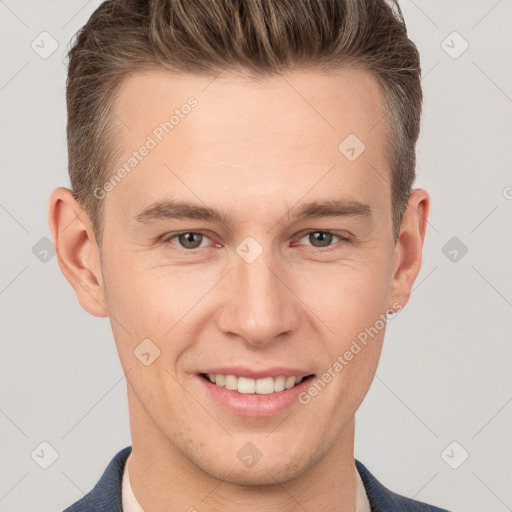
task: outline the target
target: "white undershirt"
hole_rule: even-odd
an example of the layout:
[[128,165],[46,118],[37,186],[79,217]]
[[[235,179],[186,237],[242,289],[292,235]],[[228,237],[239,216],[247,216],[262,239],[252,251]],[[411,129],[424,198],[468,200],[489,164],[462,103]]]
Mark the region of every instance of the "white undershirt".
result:
[[122,506],[123,512],[145,512],[141,505],[139,503],[134,494],[130,481],[128,471],[128,466],[131,455],[131,452],[126,461],[123,473],[122,484]]
[[[124,468],[122,482],[122,504],[123,512],[145,512],[141,505],[139,503],[135,496],[131,486],[128,471],[128,467],[131,454],[128,457]],[[371,512],[370,506],[362,480],[356,468],[355,467],[357,481],[356,502],[356,512]]]

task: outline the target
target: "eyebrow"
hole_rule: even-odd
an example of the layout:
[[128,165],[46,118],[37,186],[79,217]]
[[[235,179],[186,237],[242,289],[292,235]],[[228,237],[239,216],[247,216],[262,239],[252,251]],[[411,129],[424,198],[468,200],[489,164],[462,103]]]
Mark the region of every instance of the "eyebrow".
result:
[[[140,223],[147,223],[159,220],[177,219],[200,220],[215,222],[226,225],[230,223],[230,217],[219,210],[187,201],[167,200],[153,203],[135,215],[135,220]],[[372,213],[372,208],[368,205],[352,199],[317,201],[303,204],[294,215],[299,219],[304,219],[326,217],[345,217],[362,216],[369,217]]]

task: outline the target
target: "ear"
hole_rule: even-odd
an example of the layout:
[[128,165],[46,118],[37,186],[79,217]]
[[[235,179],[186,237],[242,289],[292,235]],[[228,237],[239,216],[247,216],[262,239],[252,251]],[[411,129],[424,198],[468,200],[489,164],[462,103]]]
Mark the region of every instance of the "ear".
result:
[[395,248],[393,274],[391,285],[390,298],[390,304],[400,304],[400,309],[390,305],[390,309],[400,310],[407,304],[414,283],[420,270],[422,261],[422,251],[430,207],[430,199],[428,193],[422,189],[415,189],[408,199],[408,206],[403,216],[398,240]]
[[105,305],[103,284],[101,270],[100,254],[89,217],[85,210],[80,206],[69,189],[60,186],[52,192],[49,203],[48,220],[56,251],[59,266],[63,274],[74,289],[80,304],[86,311],[95,316],[102,317],[108,316]]

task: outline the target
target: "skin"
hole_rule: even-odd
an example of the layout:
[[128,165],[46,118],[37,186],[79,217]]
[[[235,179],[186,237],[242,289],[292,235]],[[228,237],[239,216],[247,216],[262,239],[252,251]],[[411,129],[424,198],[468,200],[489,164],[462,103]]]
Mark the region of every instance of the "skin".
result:
[[[121,151],[118,167],[172,111],[193,95],[199,103],[104,199],[105,217],[101,260],[88,215],[65,188],[55,189],[50,198],[49,221],[61,270],[75,290],[81,306],[92,315],[109,318],[126,378],[133,448],[129,467],[133,491],[145,510],[220,510],[277,511],[314,510],[355,511],[356,473],[354,463],[354,416],[369,388],[378,365],[385,327],[306,405],[297,403],[282,413],[267,417],[244,417],[230,413],[207,396],[196,373],[207,366],[247,364],[256,368],[280,365],[303,368],[320,377],[364,329],[374,325],[380,314],[405,307],[419,271],[430,201],[427,192],[418,188],[411,194],[396,247],[393,243],[389,173],[385,153],[384,98],[373,75],[363,70],[346,70],[335,73],[296,71],[259,82],[229,74],[218,77],[174,76],[167,71],[136,73],[123,82],[114,112],[123,122],[118,135]],[[203,220],[169,219],[148,223],[135,222],[135,215],[152,202],[166,198],[185,200],[219,209],[231,217],[228,225]],[[303,202],[350,197],[372,207],[371,216],[324,217],[300,220],[293,215]],[[184,231],[209,233],[193,254],[176,238],[164,244],[163,235]],[[365,144],[366,150],[352,163],[337,149],[341,141],[352,132]],[[160,348],[160,356],[149,366],[142,365],[133,351],[147,337]],[[237,246],[249,235],[257,241],[264,252],[250,265],[236,253]],[[236,453],[249,441],[263,454],[250,469],[239,461]],[[329,247],[320,247],[310,232],[325,231],[350,237],[349,242],[333,237]]]

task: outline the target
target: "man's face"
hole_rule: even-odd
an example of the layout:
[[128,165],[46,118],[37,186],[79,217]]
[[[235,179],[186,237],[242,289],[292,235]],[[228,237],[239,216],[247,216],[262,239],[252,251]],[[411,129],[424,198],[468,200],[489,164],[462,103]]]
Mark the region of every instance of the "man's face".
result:
[[[210,475],[241,483],[269,483],[288,480],[318,463],[347,431],[376,371],[385,330],[381,320],[396,301],[390,286],[399,256],[393,243],[389,171],[385,154],[384,99],[375,79],[367,71],[355,70],[333,75],[299,72],[259,82],[232,77],[214,79],[158,73],[134,75],[124,82],[114,111],[123,123],[118,138],[122,151],[111,173],[120,168],[145,143],[150,149],[104,197],[103,268],[105,299],[122,365],[127,375],[133,437],[179,455]],[[282,387],[282,378],[258,384],[265,394],[246,394],[214,385],[202,375],[208,372],[249,377],[310,376],[294,388],[267,394],[269,383]],[[168,201],[183,202],[218,211],[222,219],[165,215],[149,207]],[[299,216],[305,204],[331,202],[351,214]],[[373,327],[372,335],[350,361],[344,355],[361,333]],[[177,108],[179,120],[168,134],[160,127]],[[307,390],[328,371],[332,378],[315,393]],[[196,103],[191,108],[183,107],[191,96]],[[251,467],[242,461],[262,457]],[[250,391],[253,381],[241,379]]]

